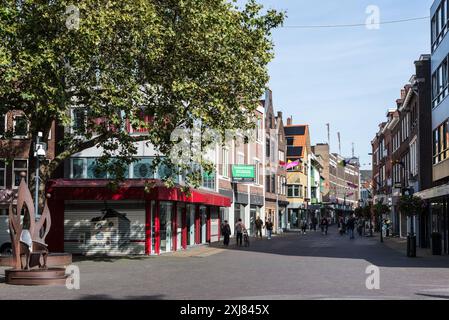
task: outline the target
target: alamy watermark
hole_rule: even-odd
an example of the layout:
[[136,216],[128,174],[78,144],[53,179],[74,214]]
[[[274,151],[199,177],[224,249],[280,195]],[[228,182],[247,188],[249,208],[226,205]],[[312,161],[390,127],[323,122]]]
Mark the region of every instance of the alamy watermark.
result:
[[80,288],[80,271],[78,266],[74,265],[68,265],[66,269],[65,273],[67,277],[66,280],[66,288],[69,290],[79,290]]
[[67,5],[65,13],[69,15],[67,16],[65,24],[68,30],[78,30],[80,25],[80,12],[79,8],[72,4],[68,6]]
[[379,6],[373,5],[371,5],[366,8],[366,13],[368,16],[366,19],[365,24],[367,29],[370,30],[379,30],[380,28],[380,10]]
[[366,279],[365,284],[367,289],[370,290],[380,290],[380,268],[374,265],[371,265],[366,268],[365,273],[369,275]]

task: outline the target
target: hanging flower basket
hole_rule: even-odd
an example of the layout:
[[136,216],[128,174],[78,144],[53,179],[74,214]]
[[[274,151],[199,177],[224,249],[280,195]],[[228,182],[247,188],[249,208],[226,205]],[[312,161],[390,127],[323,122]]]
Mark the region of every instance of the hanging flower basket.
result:
[[419,214],[423,213],[426,207],[426,203],[424,200],[419,197],[415,196],[402,196],[399,201],[398,205],[400,212],[405,214],[408,216],[415,216]]

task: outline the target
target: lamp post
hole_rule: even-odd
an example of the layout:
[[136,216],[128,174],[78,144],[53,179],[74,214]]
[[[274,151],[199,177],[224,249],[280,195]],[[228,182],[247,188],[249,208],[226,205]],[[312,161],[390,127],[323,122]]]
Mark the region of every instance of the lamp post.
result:
[[36,139],[35,147],[35,151],[34,155],[36,159],[35,183],[35,218],[37,222],[39,219],[39,174],[40,160],[44,160],[46,156],[46,152],[43,145],[40,140],[43,136],[43,132],[38,132]]

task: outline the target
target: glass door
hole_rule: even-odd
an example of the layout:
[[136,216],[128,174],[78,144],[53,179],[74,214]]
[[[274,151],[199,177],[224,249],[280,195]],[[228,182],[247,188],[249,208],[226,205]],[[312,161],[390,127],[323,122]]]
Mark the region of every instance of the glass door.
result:
[[160,249],[161,253],[170,252],[171,246],[171,237],[172,233],[171,222],[171,214],[173,206],[171,202],[161,202],[160,205]]
[[187,245],[192,246],[195,244],[195,205],[188,205],[186,214],[187,214],[186,220],[187,232]]
[[176,229],[177,235],[177,243],[176,248],[177,250],[181,250],[182,248],[182,217],[184,210],[184,206],[180,205],[178,205],[177,208],[177,221],[176,226],[177,224],[177,231]]
[[206,238],[207,219],[207,209],[205,206],[201,206],[200,209],[200,219],[201,227],[200,238],[200,242],[201,244],[205,244],[207,239]]

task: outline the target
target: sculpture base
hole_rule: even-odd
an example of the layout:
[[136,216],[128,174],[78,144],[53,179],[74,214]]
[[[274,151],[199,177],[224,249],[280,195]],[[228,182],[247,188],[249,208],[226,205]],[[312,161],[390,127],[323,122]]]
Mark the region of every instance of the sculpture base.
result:
[[[72,255],[69,253],[50,253],[48,256],[47,260],[47,264],[49,267],[53,267],[66,266],[72,264]],[[0,256],[0,266],[6,266],[13,267],[16,265],[12,256]]]
[[11,269],[5,270],[5,283],[12,285],[25,285],[29,286],[46,285],[53,285],[64,286],[68,277],[65,273],[65,268],[49,268],[47,269],[39,269],[23,270]]

